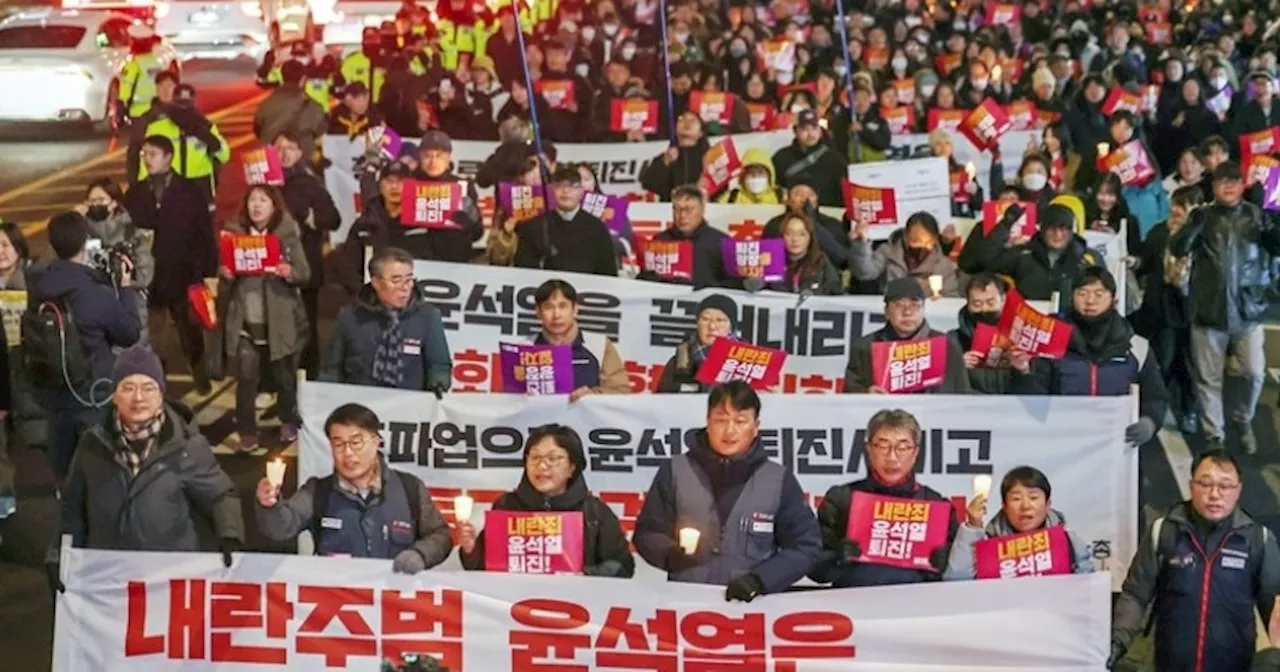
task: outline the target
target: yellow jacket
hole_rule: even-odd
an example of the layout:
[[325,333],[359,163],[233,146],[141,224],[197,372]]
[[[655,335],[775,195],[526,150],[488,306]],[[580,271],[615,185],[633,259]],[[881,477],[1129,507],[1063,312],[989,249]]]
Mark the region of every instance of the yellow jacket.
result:
[[[762,148],[751,148],[744,153],[742,159],[742,173],[716,201],[720,203],[760,205],[773,205],[785,203],[785,195],[780,187],[776,183],[776,174],[770,155]],[[761,166],[767,170],[769,177],[768,188],[757,194],[748,190],[744,182],[747,169],[753,166]]]

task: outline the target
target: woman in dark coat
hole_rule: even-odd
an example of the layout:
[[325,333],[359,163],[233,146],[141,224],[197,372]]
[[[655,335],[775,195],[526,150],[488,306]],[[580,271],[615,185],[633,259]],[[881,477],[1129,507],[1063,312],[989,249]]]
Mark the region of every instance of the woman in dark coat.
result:
[[1184,149],[1196,147],[1205,139],[1222,133],[1222,125],[1217,116],[1206,107],[1201,81],[1193,76],[1182,80],[1179,98],[1157,117],[1157,138],[1154,149],[1161,166],[1176,166],[1177,159]]

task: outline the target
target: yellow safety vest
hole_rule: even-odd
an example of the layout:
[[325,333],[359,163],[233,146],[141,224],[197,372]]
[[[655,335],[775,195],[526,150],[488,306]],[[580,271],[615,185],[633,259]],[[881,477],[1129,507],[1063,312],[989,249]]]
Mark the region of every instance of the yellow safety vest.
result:
[[282,70],[282,65],[276,65],[268,74],[264,82],[266,85],[278,86],[283,83]]
[[327,113],[330,108],[332,81],[332,77],[309,77],[304,82],[304,93],[318,104]]
[[385,77],[385,70],[381,67],[373,67],[369,57],[362,52],[357,52],[348,55],[344,58],[340,67],[340,73],[344,82],[349,83],[359,82],[364,83],[370,92],[372,103],[380,102],[380,96]]
[[[212,134],[221,143],[218,152],[211,156],[206,145],[194,136],[184,135],[176,123],[170,117],[162,117],[153,121],[147,126],[144,137],[159,135],[170,139],[174,145],[174,153],[171,165],[174,173],[193,180],[207,178],[214,174],[214,161],[224,164],[229,161],[231,152],[229,144],[220,132],[216,124],[211,127]],[[138,180],[145,180],[148,175],[145,164],[140,162]]]
[[125,108],[129,117],[135,119],[141,118],[149,110],[156,93],[156,76],[165,69],[161,59],[152,52],[131,56],[123,68],[120,79],[120,84],[117,94],[119,100]]
[[420,53],[414,55],[408,65],[408,69],[411,75],[418,76],[424,76],[429,72],[434,56],[434,49],[427,45]]

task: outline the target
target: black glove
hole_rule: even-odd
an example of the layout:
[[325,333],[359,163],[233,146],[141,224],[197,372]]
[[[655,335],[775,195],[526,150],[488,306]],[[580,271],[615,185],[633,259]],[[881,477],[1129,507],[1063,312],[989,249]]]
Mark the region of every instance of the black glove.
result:
[[858,543],[851,539],[846,539],[841,541],[836,550],[836,564],[851,564],[857,561],[862,555],[862,551]]
[[65,587],[60,578],[60,565],[57,563],[46,563],[45,567],[47,576],[47,580],[51,593],[55,593],[60,594],[65,593]]
[[219,540],[218,545],[219,550],[222,556],[224,567],[231,568],[233,560],[232,554],[243,550],[243,545],[239,540],[232,538],[224,538]]
[[946,568],[948,561],[948,550],[944,545],[935,549],[930,554],[928,559],[931,567],[937,572],[942,573]]
[[690,555],[686,554],[683,548],[677,544],[672,549],[667,557],[666,566],[668,573],[678,573],[692,568],[700,564],[696,555]]
[[725,597],[726,601],[732,601],[751,602],[754,598],[763,594],[764,588],[761,579],[754,573],[747,573],[730,582],[726,587]]
[[433,393],[437,400],[439,401],[443,399],[443,394],[447,391],[447,386],[440,383],[433,383],[428,386],[428,391]]

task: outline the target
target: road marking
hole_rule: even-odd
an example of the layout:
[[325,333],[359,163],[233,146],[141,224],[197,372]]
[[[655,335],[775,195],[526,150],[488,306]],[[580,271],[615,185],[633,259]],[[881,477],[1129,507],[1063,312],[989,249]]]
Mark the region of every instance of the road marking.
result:
[[[24,195],[44,188],[69,177],[82,175],[90,169],[103,164],[123,157],[127,150],[127,146],[115,149],[105,154],[71,166],[58,170],[32,182],[22,185],[0,195],[0,205],[10,202]],[[268,96],[270,92],[263,92],[250,98],[212,113],[207,117],[212,121],[220,121],[238,112],[257,105]]]
[[[58,212],[72,209],[81,203],[79,200],[74,202],[67,202],[51,203],[39,205],[17,206],[7,206],[3,209],[8,213],[27,212],[44,212],[51,211]],[[82,191],[85,187],[79,187]]]
[[1191,479],[1191,467],[1194,459],[1188,445],[1180,431],[1161,428],[1158,433],[1159,440],[1170,466],[1183,500],[1190,498],[1189,484]]

